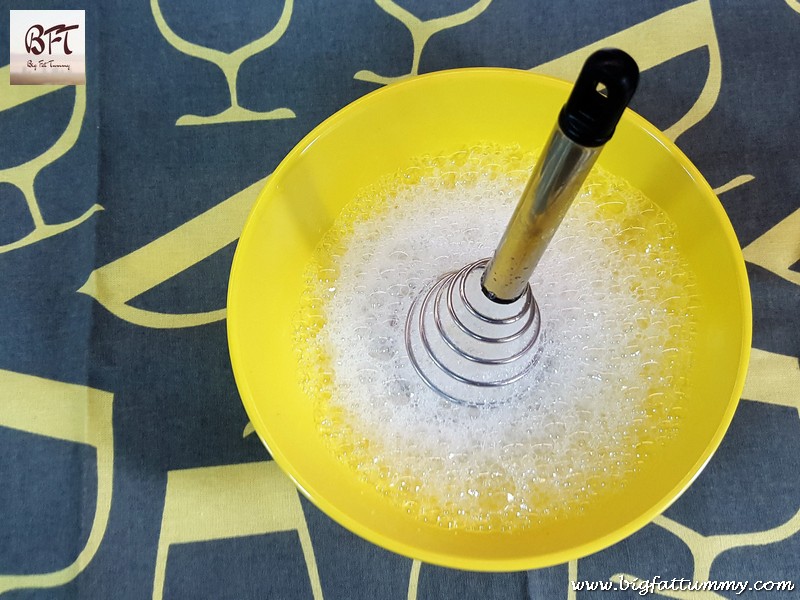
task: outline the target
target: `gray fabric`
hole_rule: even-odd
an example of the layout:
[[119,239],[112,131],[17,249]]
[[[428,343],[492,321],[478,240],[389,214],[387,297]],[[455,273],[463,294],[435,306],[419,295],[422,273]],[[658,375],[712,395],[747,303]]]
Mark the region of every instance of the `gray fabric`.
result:
[[[228,359],[224,319],[193,327],[158,328],[120,317],[82,289],[93,271],[150,244],[266,176],[309,129],[346,104],[380,86],[355,76],[364,69],[390,78],[410,72],[414,47],[408,29],[374,2],[297,1],[284,36],[242,64],[236,81],[240,104],[257,112],[289,107],[295,118],[176,127],[182,115],[212,115],[230,106],[231,97],[219,66],[177,50],[159,31],[149,1],[63,2],[58,5],[86,10],[87,60],[86,110],[75,145],[36,175],[34,193],[46,223],[66,223],[100,204],[104,208],[62,233],[19,248],[5,247],[32,232],[35,224],[20,187],[3,173],[36,157],[59,138],[79,101],[74,88],[62,89],[0,112],[0,370],[113,393],[113,483],[110,512],[100,545],[81,569],[64,583],[43,585],[20,575],[57,571],[74,561],[88,541],[98,503],[98,454],[91,446],[41,434],[5,419],[36,379],[0,390],[0,590],[9,598],[161,598],[156,576],[159,540],[164,541],[164,508],[169,472],[269,461],[256,435],[242,435],[248,420],[241,406]],[[472,20],[433,35],[422,48],[419,72],[478,65],[533,68],[595,41],[690,7],[713,16],[710,45],[695,44],[644,71],[633,108],[665,130],[688,113],[706,85],[718,41],[722,86],[708,113],[676,140],[714,188],[746,173],[755,178],[720,197],[744,248],[799,209],[798,125],[800,12],[796,0],[744,2],[613,1],[556,3],[496,0]],[[707,577],[728,580],[790,580],[800,572],[800,523],[762,539],[758,534],[796,518],[800,507],[798,391],[776,385],[775,396],[745,398],[718,453],[691,488],[665,515],[705,537],[700,547],[714,549],[713,535],[748,534],[757,545],[737,547],[717,556]],[[567,565],[528,573],[478,574],[422,565],[416,580],[411,562],[353,536],[302,499],[324,598],[331,599],[416,599],[569,598]],[[163,598],[312,598],[314,590],[298,532],[290,530],[177,543],[168,547]],[[284,3],[161,1],[161,11],[177,35],[204,46],[230,51],[266,33],[278,20]],[[701,551],[655,523],[613,547],[576,563],[578,580],[605,580],[622,571],[643,578],[692,577]],[[147,313],[198,313],[223,308],[234,239],[206,258],[129,300],[128,304]],[[800,356],[798,285],[761,265],[747,264],[754,298],[754,348],[787,357]],[[472,1],[403,1],[405,9],[425,20],[466,10]],[[0,66],[8,63],[8,8],[43,8],[45,3],[0,4]],[[673,40],[704,23],[680,22],[664,29]],[[770,599],[798,597],[796,592],[771,592]],[[603,594],[603,598],[632,597],[631,591]],[[796,231],[792,269],[799,273]],[[577,598],[594,598],[600,592],[578,592]],[[755,590],[738,597],[761,597]]]

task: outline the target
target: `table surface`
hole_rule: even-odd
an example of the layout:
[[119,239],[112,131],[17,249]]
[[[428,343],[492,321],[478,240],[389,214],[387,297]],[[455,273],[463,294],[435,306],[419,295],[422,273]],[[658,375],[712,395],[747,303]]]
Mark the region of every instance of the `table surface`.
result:
[[[85,86],[9,86],[9,66],[0,67],[0,560],[0,593],[9,598],[255,598],[374,599],[596,598],[598,592],[576,591],[569,581],[616,581],[621,573],[644,580],[800,582],[800,176],[800,4],[797,0],[715,1],[660,0],[552,3],[517,0],[417,0],[189,2],[185,0],[48,4],[47,8],[86,9],[87,82]],[[633,108],[674,138],[715,189],[740,239],[752,288],[754,329],[752,357],[742,401],[722,445],[690,490],[651,525],[603,552],[564,565],[527,573],[485,574],[446,570],[386,552],[345,531],[298,495],[253,434],[238,398],[228,359],[225,328],[225,296],[230,263],[243,222],[266,176],[311,128],[351,100],[405,76],[461,66],[505,66],[575,78],[574,65],[596,45],[617,45],[632,53],[644,70]],[[0,65],[8,65],[8,11],[0,9]],[[709,591],[703,598],[761,597],[764,592]],[[768,598],[797,598],[798,589],[765,593]],[[661,597],[686,598],[685,592],[661,588]],[[17,2],[12,8],[42,8],[45,3]],[[631,590],[601,597],[633,597]]]

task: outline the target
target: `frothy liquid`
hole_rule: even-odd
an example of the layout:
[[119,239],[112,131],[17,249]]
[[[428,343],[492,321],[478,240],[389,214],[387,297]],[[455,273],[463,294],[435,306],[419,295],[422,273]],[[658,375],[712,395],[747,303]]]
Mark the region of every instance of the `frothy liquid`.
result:
[[693,332],[693,276],[674,244],[676,230],[663,211],[630,185],[595,167],[530,280],[542,317],[541,356],[530,374],[508,390],[509,401],[492,407],[462,407],[442,399],[424,385],[410,365],[403,341],[403,326],[413,298],[442,275],[478,259],[491,256],[521,194],[535,157],[509,149],[482,147],[444,157],[426,158],[390,179],[367,189],[347,206],[320,243],[311,262],[296,327],[296,341],[305,391],[315,399],[319,429],[335,454],[387,497],[424,521],[448,527],[477,530],[526,528],[584,508],[595,496],[619,487],[646,459],[652,449],[672,436],[679,424]]

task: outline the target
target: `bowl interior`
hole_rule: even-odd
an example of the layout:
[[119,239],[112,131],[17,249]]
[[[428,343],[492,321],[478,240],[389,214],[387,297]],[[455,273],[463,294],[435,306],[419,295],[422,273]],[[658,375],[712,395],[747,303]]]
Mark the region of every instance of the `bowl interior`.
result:
[[568,83],[524,72],[500,69],[467,69],[424,76],[378,90],[343,109],[311,132],[276,169],[254,207],[238,245],[231,274],[228,305],[228,332],[233,368],[245,408],[255,428],[276,461],[317,506],[348,529],[390,550],[429,562],[462,569],[511,571],[552,565],[595,552],[633,533],[667,507],[692,482],[718,445],[730,421],[741,392],[750,344],[750,300],[742,256],[730,223],[708,184],[680,151],[649,123],[628,110],[598,163],[639,188],[666,211],[679,228],[677,243],[697,274],[700,300],[698,341],[689,376],[688,398],[681,430],[623,489],[595,502],[585,512],[541,528],[507,533],[468,533],[420,523],[383,498],[336,459],[317,432],[310,399],[301,391],[293,343],[292,321],[303,285],[302,273],[314,247],[340,211],[360,189],[409,164],[415,156],[447,154],[478,143],[517,144],[527,151],[541,148],[570,90]]

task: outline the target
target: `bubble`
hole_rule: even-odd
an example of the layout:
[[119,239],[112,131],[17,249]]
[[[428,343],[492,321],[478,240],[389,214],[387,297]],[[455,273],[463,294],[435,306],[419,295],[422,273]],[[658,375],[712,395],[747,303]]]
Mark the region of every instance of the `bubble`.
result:
[[407,168],[363,190],[344,209],[319,244],[308,266],[294,331],[303,388],[314,401],[317,424],[331,451],[387,499],[422,520],[442,527],[481,531],[536,527],[585,509],[592,500],[617,488],[679,430],[686,393],[697,301],[694,275],[674,242],[676,231],[665,212],[626,182],[594,167],[530,281],[542,315],[542,358],[523,380],[507,387],[509,402],[490,408],[460,407],[441,398],[425,386],[410,366],[403,339],[403,325],[414,296],[444,273],[492,254],[522,191],[536,157],[519,149],[487,145],[466,149],[452,155],[418,158]]

